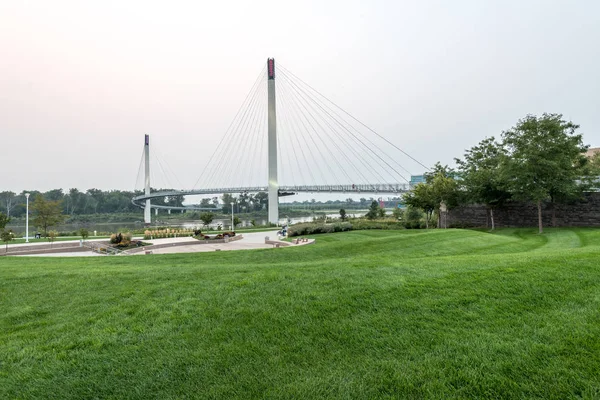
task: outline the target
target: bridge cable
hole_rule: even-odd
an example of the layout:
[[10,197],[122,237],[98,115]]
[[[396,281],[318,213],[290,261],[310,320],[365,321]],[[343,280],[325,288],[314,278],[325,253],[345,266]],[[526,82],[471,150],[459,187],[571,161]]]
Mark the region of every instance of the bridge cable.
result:
[[[298,115],[297,107],[292,106],[289,110],[292,110],[291,114],[295,115],[297,119],[300,123],[306,134],[301,134],[296,137],[302,139],[305,145],[300,147],[302,153],[305,158],[307,164],[310,165],[310,162],[306,156],[303,149],[305,147],[307,148],[307,152],[312,158],[312,165],[318,166],[319,164],[313,151],[309,151],[312,147],[308,144],[307,135],[311,140],[315,148],[320,152],[317,145],[312,137],[312,135],[306,125],[304,120]],[[317,172],[318,171],[324,183],[327,183],[327,180],[323,174],[323,168],[317,168]],[[285,94],[288,90],[282,85],[282,92]],[[311,171],[311,169],[308,170]],[[312,177],[312,171],[311,174]]]
[[[300,165],[296,151],[296,147],[293,143],[293,139],[297,137],[293,131],[293,125],[289,121],[289,117],[287,113],[288,106],[285,100],[285,96],[279,96],[282,111],[283,111],[280,115],[282,116],[281,120],[282,130],[286,133],[285,137],[289,137],[290,141],[290,147],[292,148],[292,152],[298,168],[298,172],[300,175],[301,182],[307,182],[304,176],[303,169]],[[292,182],[295,187],[296,185],[295,181],[293,178]],[[290,170],[294,170],[293,169],[290,165]],[[314,182],[314,179],[311,181]]]
[[[296,152],[296,147],[298,148],[302,156],[303,164],[308,165],[308,159],[304,153],[304,150],[298,138],[303,136],[296,131],[296,124],[291,123],[291,117],[293,117],[291,110],[288,118],[287,111],[288,109],[293,110],[293,107],[289,106],[285,95],[279,97],[286,111],[284,114],[285,116],[285,120],[289,127],[289,132],[292,138],[291,145],[297,164],[299,170],[302,178],[302,182],[306,182],[308,184],[312,183],[317,182],[312,173],[312,168],[306,168],[311,179],[308,181],[304,178],[303,169],[300,165],[298,154]],[[297,145],[294,145],[294,139]]]
[[[337,123],[340,127],[348,132],[352,138],[362,145],[367,150],[367,154],[381,167],[385,167],[380,163],[382,162],[400,177],[408,182],[411,182],[407,179],[399,172],[374,151],[371,147],[366,145],[362,140],[355,135],[342,124],[339,120],[334,117],[307,93],[300,87],[296,84],[284,73],[282,76],[289,80],[292,85],[296,86],[297,90],[301,91],[305,94],[302,97],[310,100],[316,105],[327,115]],[[391,158],[391,157],[375,144],[369,141],[380,152]],[[410,174],[410,172],[396,162],[396,164],[406,172]],[[336,130],[328,124],[329,128],[337,132]],[[362,156],[357,158],[362,161]],[[380,179],[382,175],[378,175]]]
[[231,124],[225,134],[222,138],[211,158],[211,161],[215,155],[219,155],[216,162],[207,166],[208,176],[206,186],[209,187],[216,175],[220,172],[222,176],[221,166],[226,158],[225,155],[229,148],[230,148],[234,138],[237,138],[238,129],[241,121],[247,112],[249,106],[255,97],[258,86],[263,77],[266,67],[264,67],[247,96]]
[[253,97],[252,102],[244,114],[240,124],[237,125],[236,132],[235,141],[232,140],[232,145],[229,149],[234,148],[233,152],[229,152],[231,159],[222,170],[223,174],[223,180],[227,182],[233,187],[235,184],[232,179],[234,174],[242,164],[244,153],[246,148],[249,135],[244,134],[248,132],[248,127],[258,110],[258,106],[261,90],[258,86],[256,92]]
[[212,160],[221,145],[221,144],[227,135],[230,129],[243,107],[249,97],[254,90],[254,89],[257,84],[261,79],[263,77],[266,70],[266,66],[264,66],[256,79],[254,84],[250,90],[247,94],[236,114],[232,120],[224,135],[222,136],[220,141],[215,151],[211,156],[208,161],[200,176],[193,187],[194,190],[198,184],[198,183],[203,176],[204,172],[209,165],[211,165]]
[[[251,138],[249,139],[250,145],[245,154],[248,159],[248,165],[244,171],[243,185],[249,187],[253,186],[254,182],[253,171],[256,171],[254,164],[257,158],[256,153],[258,145],[261,140],[261,129],[262,123],[266,116],[264,112],[265,106],[265,96],[261,94],[258,105],[258,111],[255,116],[255,120],[253,122],[251,132]],[[246,175],[248,182],[246,185]]]
[[[311,121],[307,116],[307,113],[321,129],[323,129],[318,121],[308,110],[304,103],[300,100],[296,101],[296,97],[292,94],[292,98],[295,103],[301,105],[300,111],[310,126],[317,137],[324,146],[328,153],[335,162],[340,170],[345,175],[349,182],[353,181],[346,171],[341,163],[335,155],[335,152],[332,151],[325,140],[318,134],[317,130],[314,126]],[[340,181],[333,169],[331,169],[331,173],[333,174],[336,181]],[[319,152],[322,154],[319,148]],[[323,159],[327,159],[324,156]]]
[[[142,148],[142,152],[140,160],[140,163],[138,168],[138,172],[134,188],[136,188],[137,189],[140,178],[142,168],[145,156],[145,148]],[[143,184],[142,187],[144,186]]]
[[335,103],[298,77],[286,68],[279,63],[277,67],[282,69],[297,79],[316,93],[323,98],[361,125],[376,135],[390,145],[401,152],[415,162],[424,168],[430,170],[427,166],[426,166],[397,146],[368,126],[353,116]]
[[[346,149],[355,156],[358,161],[364,166],[366,171],[373,169],[368,166],[363,159],[357,152],[354,148],[340,132],[332,126],[328,119],[324,117],[322,113],[315,109],[311,104],[307,102],[307,103],[316,113],[323,121],[326,124],[330,131],[334,133],[338,139],[342,141],[346,145]],[[345,151],[341,150],[342,156],[343,154],[348,163],[365,182],[369,181],[362,172],[360,168],[356,167],[353,162],[348,156]],[[292,90],[297,92],[298,97],[302,99],[306,102],[307,98],[292,87]],[[283,74],[280,75],[289,81],[289,78]],[[377,175],[376,174],[375,178],[381,179],[381,176]],[[309,101],[313,99],[308,98]],[[379,183],[382,183],[380,179]]]

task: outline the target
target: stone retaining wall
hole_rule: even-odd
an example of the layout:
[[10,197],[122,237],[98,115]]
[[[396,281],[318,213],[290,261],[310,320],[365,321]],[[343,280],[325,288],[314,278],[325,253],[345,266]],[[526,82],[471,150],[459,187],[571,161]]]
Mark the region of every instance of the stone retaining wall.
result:
[[[559,204],[543,203],[542,208],[542,217],[544,226],[563,226],[600,227],[600,193],[586,193],[582,199],[566,204]],[[496,227],[536,227],[538,223],[537,207],[534,203],[511,202],[503,207],[494,210],[494,221]],[[448,227],[491,227],[489,212],[484,205],[466,205],[448,211],[447,220]]]

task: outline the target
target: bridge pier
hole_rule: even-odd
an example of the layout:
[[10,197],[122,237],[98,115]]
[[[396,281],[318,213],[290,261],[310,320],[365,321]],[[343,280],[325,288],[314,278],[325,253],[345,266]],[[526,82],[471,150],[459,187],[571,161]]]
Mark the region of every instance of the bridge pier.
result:
[[157,217],[158,213],[158,208],[155,208],[155,214]]

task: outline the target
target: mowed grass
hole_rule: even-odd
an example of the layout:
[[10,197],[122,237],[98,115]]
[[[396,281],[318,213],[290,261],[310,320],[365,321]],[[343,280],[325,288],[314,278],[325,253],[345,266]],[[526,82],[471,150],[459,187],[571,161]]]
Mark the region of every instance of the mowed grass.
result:
[[363,231],[316,236],[317,244],[298,248],[176,255],[84,258],[0,258],[0,398],[119,398],[138,399],[203,398],[226,399],[278,398],[299,399],[326,398],[557,398],[600,398],[600,230],[564,228],[537,235],[534,230],[502,230],[495,234],[471,230],[390,231]]

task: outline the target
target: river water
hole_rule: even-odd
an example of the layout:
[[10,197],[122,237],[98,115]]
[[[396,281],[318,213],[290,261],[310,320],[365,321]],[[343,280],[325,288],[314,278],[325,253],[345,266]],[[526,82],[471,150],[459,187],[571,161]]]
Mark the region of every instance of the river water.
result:
[[[121,231],[143,229],[145,225],[141,222],[109,222],[103,223],[84,223],[64,224],[51,228],[60,232],[75,232],[82,228],[86,228],[91,234],[95,231],[98,233],[113,233]],[[203,223],[200,220],[162,221],[160,219],[153,221],[151,228],[161,226],[177,227],[195,229],[204,229]],[[300,223],[305,222],[313,222],[314,216],[305,216],[286,219],[287,218],[279,218],[279,225]],[[219,225],[226,230],[231,229],[231,218],[225,219],[215,219],[210,225],[210,230],[217,229]],[[25,224],[18,223],[18,224],[10,224],[6,227],[11,229],[17,234],[25,234]],[[251,219],[242,219],[241,224],[236,227],[252,227]],[[355,217],[364,216],[366,212],[356,212],[347,214],[348,217]],[[265,217],[264,219],[255,219],[256,225],[266,225],[268,221]],[[339,219],[339,213],[333,213],[331,214],[326,214],[328,219]],[[36,228],[30,224],[29,231],[30,237],[36,233]]]

